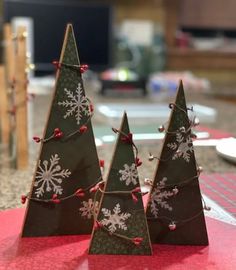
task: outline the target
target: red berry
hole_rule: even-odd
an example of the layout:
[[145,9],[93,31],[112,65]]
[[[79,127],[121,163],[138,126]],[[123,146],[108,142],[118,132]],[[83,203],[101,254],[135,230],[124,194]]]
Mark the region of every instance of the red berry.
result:
[[85,195],[84,191],[82,190],[84,189],[79,188],[81,189],[78,189],[75,193],[76,196],[80,197],[84,197]]
[[41,140],[39,137],[35,136],[34,135],[33,140],[37,143],[39,143]]
[[132,139],[133,135],[132,133],[128,133],[128,135],[121,137],[121,140],[126,143],[133,144],[133,137]]
[[53,194],[52,197],[52,202],[56,204],[59,204],[61,202],[58,198],[58,195],[57,194]]
[[139,245],[140,245],[143,240],[143,238],[139,237],[135,237],[137,238],[133,238],[132,241],[134,244],[138,246]]
[[60,63],[57,61],[53,61],[52,63],[57,69],[61,68],[61,63]]
[[85,133],[87,130],[88,129],[87,126],[84,125],[80,127],[79,132],[81,133]]
[[99,230],[97,229],[102,228],[103,225],[98,221],[96,220],[94,223],[94,230]]
[[99,184],[95,185],[94,187],[90,188],[89,192],[91,193],[95,193],[99,188],[100,187]]
[[136,158],[135,162],[137,167],[138,167],[142,165],[142,161],[138,158]]
[[58,204],[61,202],[59,199],[53,199],[53,201],[52,199],[53,203]]
[[24,204],[25,204],[27,197],[28,196],[22,195],[21,198],[21,203]]
[[58,132],[60,133],[54,134],[54,137],[58,139],[62,137],[63,137],[63,133],[62,132]]
[[139,187],[137,187],[133,189],[132,192],[132,193],[136,193],[141,192],[141,188]]
[[100,167],[103,168],[104,168],[105,164],[105,161],[103,160],[99,160]]
[[91,114],[94,110],[94,108],[93,104],[90,104],[89,106]]
[[60,132],[61,130],[59,128],[55,128],[54,130],[54,134],[56,134]]
[[135,194],[131,193],[133,201],[135,202],[133,203],[137,203],[138,201],[138,199]]
[[84,64],[80,66],[80,72],[83,73],[88,70],[88,65]]

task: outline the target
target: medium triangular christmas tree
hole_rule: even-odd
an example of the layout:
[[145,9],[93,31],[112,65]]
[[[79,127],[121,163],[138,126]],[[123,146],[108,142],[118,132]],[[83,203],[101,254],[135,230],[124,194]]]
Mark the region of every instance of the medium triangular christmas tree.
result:
[[[202,199],[200,191],[198,178],[200,170],[200,167],[197,168],[192,140],[193,135],[191,129],[194,125],[198,124],[197,118],[189,119],[182,82],[180,82],[175,103],[170,104],[172,111],[168,128],[167,128],[163,146],[153,181],[146,212],[151,240],[154,243],[193,245],[208,245],[208,239],[203,210]],[[149,159],[153,159],[152,154]]]
[[116,132],[119,133],[113,158],[101,199],[97,218],[95,222],[89,249],[89,254],[116,254],[139,255],[151,255],[152,253],[146,218],[144,210],[137,168],[141,162],[137,156],[137,150],[135,156],[133,149],[134,145],[132,139],[132,135],[130,132],[126,113],[125,112],[122,122],[120,130],[112,129]]
[[67,27],[63,46],[60,61],[55,63],[58,69],[56,79],[55,90],[52,102],[49,116],[43,139],[34,136],[34,140],[41,143],[41,150],[32,185],[31,192],[26,196],[22,196],[22,203],[28,198],[28,206],[26,211],[22,235],[23,237],[32,236],[39,236],[89,234],[91,233],[93,224],[93,215],[94,207],[98,207],[98,202],[93,199],[89,190],[101,180],[101,171],[99,165],[91,122],[92,112],[92,106],[85,94],[81,73],[88,67],[80,64],[74,35],[72,25],[68,25]]

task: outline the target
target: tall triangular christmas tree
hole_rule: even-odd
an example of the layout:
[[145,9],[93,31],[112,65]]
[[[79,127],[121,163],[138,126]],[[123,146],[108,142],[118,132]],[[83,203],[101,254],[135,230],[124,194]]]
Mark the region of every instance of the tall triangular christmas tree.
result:
[[134,144],[132,139],[132,135],[130,132],[126,113],[125,112],[122,122],[120,130],[112,129],[117,133],[119,133],[113,158],[101,199],[98,214],[95,223],[91,239],[89,250],[89,254],[116,254],[139,255],[151,255],[152,251],[149,236],[146,218],[144,210],[137,168],[141,163],[137,156],[137,150],[135,156],[133,150]]
[[68,25],[67,27],[63,46],[60,61],[54,63],[57,67],[55,90],[47,123],[43,138],[34,137],[35,142],[41,142],[41,149],[35,172],[30,194],[21,197],[23,204],[28,198],[28,205],[26,211],[22,235],[23,237],[34,236],[39,236],[89,234],[91,233],[93,224],[93,214],[94,208],[98,206],[98,201],[94,201],[89,190],[101,180],[101,172],[97,155],[94,137],[91,122],[93,108],[89,100],[85,95],[81,73],[88,67],[80,64],[74,35],[72,25]]
[[[201,168],[197,166],[192,141],[193,134],[191,128],[198,124],[197,118],[189,119],[184,92],[183,85],[180,81],[175,103],[170,104],[172,111],[168,128],[167,129],[161,154],[158,163],[156,172],[153,181],[146,212],[151,240],[154,243],[193,245],[208,245],[208,239],[203,210],[202,199],[200,191],[198,178]],[[154,156],[150,155],[149,159],[152,160]],[[163,127],[160,129],[163,131]]]

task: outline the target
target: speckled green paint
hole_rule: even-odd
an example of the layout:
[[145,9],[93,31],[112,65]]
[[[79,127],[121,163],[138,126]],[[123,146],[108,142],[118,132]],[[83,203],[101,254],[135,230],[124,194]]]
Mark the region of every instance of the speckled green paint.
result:
[[[45,138],[50,137],[53,133],[54,129],[58,127],[62,130],[64,137],[59,140],[52,140],[42,145],[39,160],[49,160],[52,155],[57,154],[60,158],[60,166],[71,171],[71,175],[62,181],[63,193],[57,197],[63,197],[71,195],[79,188],[85,188],[97,182],[101,175],[99,164],[91,122],[87,124],[88,129],[86,133],[82,134],[77,134],[68,140],[63,139],[77,129],[87,121],[88,116],[83,115],[79,126],[77,123],[75,117],[69,117],[64,119],[66,108],[57,104],[66,99],[65,88],[75,93],[79,82],[82,87],[83,95],[85,95],[84,90],[83,83],[80,72],[69,68],[63,67],[58,70],[56,86],[49,117],[45,132]],[[51,204],[41,203],[30,201],[27,212],[23,232],[23,236],[36,236],[74,234],[87,234],[91,233],[93,224],[93,219],[82,218],[78,210],[82,206],[81,201],[86,201],[90,198],[91,194],[87,192],[85,197],[81,198],[75,197],[64,201],[57,205]],[[78,65],[79,61],[77,49],[72,26],[68,25],[64,43],[64,50],[61,57],[61,62],[72,65]],[[41,199],[48,199],[52,197],[53,192],[46,192]],[[31,196],[34,197],[35,187],[33,187]]]
[[[172,211],[159,207],[159,211],[158,215],[161,217],[165,216],[165,219],[161,218],[158,220],[152,220],[148,218],[153,218],[150,208],[150,203],[147,208],[147,216],[151,239],[153,243],[155,243],[201,245],[208,245],[208,240],[204,216],[202,209],[201,195],[199,185],[198,178],[179,188],[179,191],[177,195],[167,199],[168,203],[173,209]],[[157,169],[154,179],[154,187],[165,177],[167,177],[166,185],[172,186],[173,187],[197,175],[196,161],[195,159],[194,150],[190,155],[190,161],[186,162],[183,158],[172,159],[174,151],[167,146],[168,143],[172,143],[176,141],[175,135],[166,133],[162,151],[160,157],[161,161],[158,162]],[[183,86],[181,81],[177,94],[175,104],[177,105],[172,111],[172,112],[168,129],[169,132],[174,132],[179,128],[184,126],[187,131],[190,126],[189,120],[187,114],[186,104]],[[172,231],[169,230],[168,225],[171,220],[179,222],[176,230]],[[197,218],[195,218],[188,222],[180,222],[194,216],[199,213],[200,213]],[[170,188],[166,190],[173,190]],[[179,106],[182,110],[178,109]]]
[[[137,196],[138,200],[137,204],[133,201],[131,195],[117,195],[105,194],[101,201],[101,205],[98,215],[98,220],[102,220],[104,216],[101,209],[104,208],[112,210],[118,202],[122,212],[130,213],[131,217],[126,220],[127,230],[118,229],[114,232],[131,238],[140,237],[144,239],[140,246],[135,246],[131,241],[122,239],[114,235],[111,235],[102,229],[96,230],[93,233],[90,245],[89,254],[115,254],[138,255],[151,255],[152,251],[148,232],[146,219],[143,206],[142,197],[139,193]],[[119,170],[122,169],[124,164],[130,165],[135,162],[133,149],[131,145],[121,141],[121,135],[118,135],[117,144],[115,149],[110,171],[109,170],[105,191],[130,191],[140,185],[139,180],[135,186],[132,182],[128,187],[124,182],[119,179],[120,177]],[[129,129],[127,117],[125,113],[122,123],[121,129],[125,134],[129,134]]]

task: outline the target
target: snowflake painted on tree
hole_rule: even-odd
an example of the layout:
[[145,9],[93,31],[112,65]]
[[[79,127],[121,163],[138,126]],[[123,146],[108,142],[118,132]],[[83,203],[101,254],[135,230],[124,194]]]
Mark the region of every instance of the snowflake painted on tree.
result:
[[120,181],[125,181],[125,183],[127,186],[131,183],[133,183],[135,185],[137,184],[138,176],[138,174],[137,169],[135,164],[133,163],[130,167],[128,164],[124,164],[124,170],[119,170],[120,175],[121,173]]
[[118,228],[123,230],[127,230],[127,225],[126,227],[125,221],[132,215],[129,213],[121,213],[120,205],[121,204],[117,203],[113,210],[112,209],[113,213],[112,214],[111,210],[104,208],[101,210],[105,218],[104,218],[100,221],[104,226],[108,226],[108,230],[112,233],[114,233]]
[[172,161],[173,160],[183,157],[183,159],[187,162],[191,161],[190,160],[191,154],[192,153],[194,149],[193,148],[192,139],[191,141],[190,135],[187,135],[186,139],[179,130],[178,132],[177,130],[176,137],[176,142],[172,143],[168,143],[167,146],[168,147],[173,150],[176,150],[172,157]]
[[90,114],[90,112],[89,107],[90,103],[88,98],[84,96],[82,89],[81,83],[78,83],[78,87],[76,89],[75,93],[74,93],[66,88],[64,88],[64,90],[66,94],[68,99],[64,101],[60,102],[58,102],[58,105],[67,108],[67,110],[64,116],[64,119],[74,115],[76,119],[78,125],[79,125],[82,117],[82,112],[85,115],[89,116]]
[[49,192],[53,191],[56,194],[62,194],[63,188],[61,187],[62,179],[69,177],[71,173],[68,169],[62,169],[60,165],[58,165],[60,159],[56,153],[53,157],[53,154],[50,159],[50,163],[46,160],[42,161],[44,162],[39,161],[38,169],[36,173],[34,186],[37,187],[35,193],[37,197],[42,197],[45,192]]
[[83,206],[80,208],[79,209],[81,213],[82,218],[83,217],[88,217],[86,218],[91,219],[91,216],[92,218],[94,214],[96,215],[98,211],[99,202],[97,201],[96,200],[94,204],[94,202],[91,198],[87,201],[82,201]]
[[151,194],[150,201],[150,208],[151,212],[156,219],[158,217],[159,207],[172,211],[172,207],[168,204],[166,200],[173,196],[175,194],[171,191],[167,191],[162,189],[165,187],[165,182],[167,181],[167,177],[163,177],[163,178],[157,185],[153,190]]

